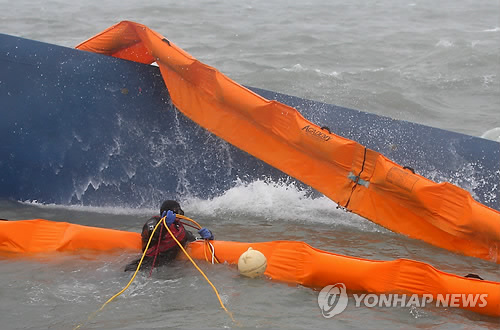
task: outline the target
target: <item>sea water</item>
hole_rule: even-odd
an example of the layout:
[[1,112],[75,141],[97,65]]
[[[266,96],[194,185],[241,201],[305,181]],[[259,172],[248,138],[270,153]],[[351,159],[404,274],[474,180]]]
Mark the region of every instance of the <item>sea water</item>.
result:
[[[8,2],[1,0],[0,32],[71,47],[122,20],[132,20],[147,25],[196,57],[240,83],[468,134],[497,140],[500,127],[500,50],[499,1],[337,1],[184,1],[152,1],[141,3],[129,1],[91,1],[73,3],[56,0]],[[301,240],[321,249],[345,255],[382,260],[408,258],[427,262],[441,270],[461,275],[476,273],[488,280],[500,281],[499,265],[459,255],[395,234],[353,214],[337,209],[335,203],[324,197],[312,197],[290,184],[256,181],[249,184],[242,184],[211,200],[201,200],[185,196],[181,202],[186,214],[212,230],[218,239],[240,241]],[[30,258],[0,259],[0,329],[69,329],[84,321],[108,299],[126,285],[131,276],[122,268],[138,255],[126,252],[100,255],[47,254]],[[223,301],[243,328],[379,328],[396,329],[410,327],[457,329],[476,327],[498,328],[500,321],[462,310],[445,308],[357,308],[350,304],[344,312],[330,319],[323,318],[317,302],[318,292],[302,287],[258,279],[240,278],[234,266],[199,263],[219,291]],[[181,261],[169,267],[158,268],[149,278],[147,271],[139,275],[129,289],[86,324],[84,328],[109,329],[164,328],[168,327],[205,328],[237,327],[220,307],[212,289],[189,263]],[[100,209],[90,206],[43,205],[33,201],[0,201],[0,217],[13,220],[39,218],[139,232],[145,220],[158,211],[156,205],[143,209],[132,209],[123,204]]]

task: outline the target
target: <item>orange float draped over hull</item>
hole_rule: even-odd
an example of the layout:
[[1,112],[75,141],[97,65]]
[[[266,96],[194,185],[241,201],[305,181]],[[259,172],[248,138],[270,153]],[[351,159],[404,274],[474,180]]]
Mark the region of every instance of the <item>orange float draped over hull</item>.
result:
[[[218,261],[236,264],[240,255],[250,247],[262,252],[267,257],[267,268],[265,274],[273,280],[297,284],[316,289],[332,284],[344,283],[348,291],[353,292],[414,294],[432,296],[435,302],[438,295],[459,294],[461,298],[455,303],[459,307],[483,314],[500,317],[500,283],[466,278],[440,271],[425,263],[404,259],[389,261],[376,261],[340,255],[315,249],[303,242],[285,241],[250,243],[219,241],[212,241]],[[68,251],[110,251],[118,249],[129,249],[140,252],[141,246],[140,234],[136,233],[43,220],[0,221],[0,255],[19,253],[27,254],[43,252]],[[206,245],[201,242],[193,242],[188,247],[188,253],[194,258],[204,260],[209,251],[205,251]],[[486,304],[470,306],[462,302],[461,294],[482,295]]]
[[156,62],[159,66],[173,103],[178,109],[195,122],[230,143],[316,189],[345,208],[395,232],[462,254],[500,263],[500,213],[473,200],[467,191],[448,183],[438,184],[419,175],[414,174],[376,152],[366,148],[358,143],[324,131],[318,126],[306,120],[297,110],[281,103],[267,100],[236,83],[213,68],[200,62],[161,35],[141,24],[125,21],[117,24],[79,45],[78,49],[99,53],[148,64]]

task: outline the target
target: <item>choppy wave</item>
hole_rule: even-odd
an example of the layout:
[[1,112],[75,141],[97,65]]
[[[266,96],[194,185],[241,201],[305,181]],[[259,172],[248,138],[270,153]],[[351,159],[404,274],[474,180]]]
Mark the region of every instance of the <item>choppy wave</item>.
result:
[[291,221],[303,223],[319,223],[340,226],[353,227],[363,231],[376,232],[385,232],[385,229],[352,213],[348,213],[338,208],[336,203],[324,196],[316,197],[312,196],[310,191],[298,187],[293,183],[283,183],[267,182],[263,180],[257,180],[250,183],[241,182],[220,196],[207,200],[203,200],[196,198],[188,199],[185,204],[186,208],[194,212],[224,218],[230,217],[235,221],[242,220],[247,221],[248,218],[260,218],[270,222]]
[[495,141],[500,142],[500,127],[496,127],[496,128],[491,129],[482,134],[481,137],[487,139]]
[[104,206],[102,207],[78,205],[64,205],[49,203],[42,203],[36,200],[27,200],[25,201],[21,201],[21,203],[42,208],[51,209],[68,210],[73,211],[94,213],[114,215],[136,215],[153,214],[158,212],[158,209],[146,208],[133,208],[118,206]]
[[445,39],[441,39],[436,43],[436,47],[442,47],[446,48],[453,47],[454,43],[452,41]]
[[304,72],[311,71],[321,76],[326,76],[337,77],[335,78],[341,77],[341,73],[337,72],[338,71],[325,72],[319,69],[310,69],[305,67],[298,63],[290,67],[286,67],[281,70],[283,70],[289,72]]
[[[256,219],[267,222],[289,222],[327,224],[337,226],[355,228],[365,232],[388,232],[387,230],[375,224],[356,215],[337,208],[337,204],[323,195],[318,196],[309,189],[298,187],[296,183],[280,182],[274,182],[259,179],[249,183],[241,181],[221,195],[210,199],[201,199],[197,197],[185,197],[180,200],[181,204],[188,215],[193,215],[197,217],[205,217],[227,219],[231,219],[231,223],[246,222],[250,219]],[[66,210],[80,212],[96,213],[102,215],[128,215],[140,217],[158,213],[158,208],[132,208],[119,206],[103,207],[76,205],[43,204],[37,201],[22,201],[23,204],[47,209]]]

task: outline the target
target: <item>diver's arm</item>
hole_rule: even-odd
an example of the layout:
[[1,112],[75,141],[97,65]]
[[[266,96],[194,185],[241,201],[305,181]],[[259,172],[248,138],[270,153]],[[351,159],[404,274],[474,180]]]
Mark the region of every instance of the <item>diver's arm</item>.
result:
[[[139,258],[135,260],[127,265],[124,270],[125,272],[130,271],[135,271],[137,268],[141,259],[142,258]],[[150,266],[152,263],[152,258],[150,257],[145,256],[141,265],[141,267],[148,266]]]
[[140,258],[130,263],[126,266],[124,270],[125,272],[130,271],[134,271],[136,270],[139,263],[140,262]]
[[186,242],[192,242],[196,240],[196,238],[193,233],[189,232],[191,231],[186,230]]

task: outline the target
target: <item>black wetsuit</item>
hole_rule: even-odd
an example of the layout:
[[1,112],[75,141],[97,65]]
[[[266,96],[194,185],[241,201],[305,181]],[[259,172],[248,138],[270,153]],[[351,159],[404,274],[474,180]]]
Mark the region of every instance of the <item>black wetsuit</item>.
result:
[[[154,267],[161,266],[167,264],[175,259],[180,251],[180,247],[176,245],[167,250],[158,253],[155,261],[155,256],[145,256],[141,265],[141,269],[146,269],[151,268],[154,260]],[[143,227],[142,238],[142,251],[144,251],[151,232],[151,227],[154,227],[160,218],[156,216],[149,219]],[[185,247],[187,243],[191,242],[196,240],[195,236],[189,231],[185,230],[185,237],[179,242]],[[140,261],[140,257],[126,266],[124,271],[135,271],[137,268]],[[157,237],[159,237],[159,233],[157,229],[149,247],[153,247],[158,242]],[[164,240],[170,234],[164,231],[162,236]],[[176,222],[176,226],[182,226],[182,224]]]

